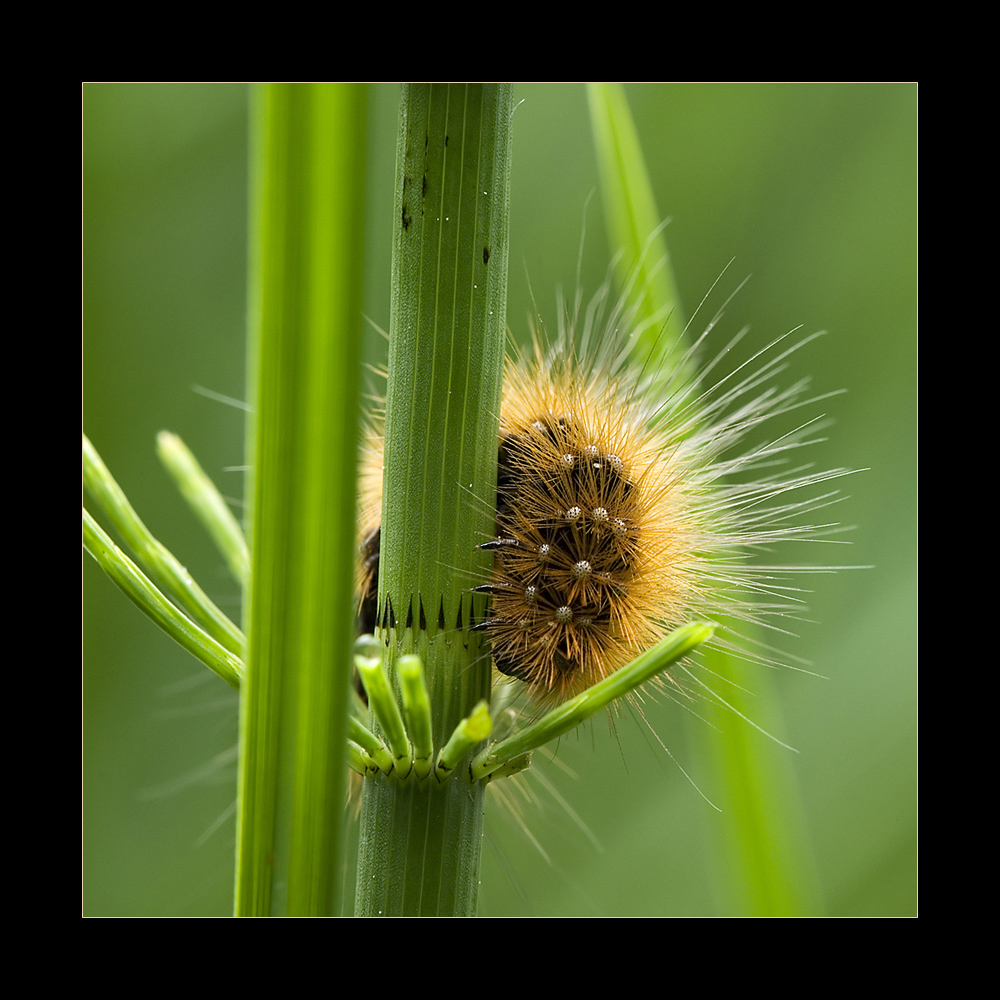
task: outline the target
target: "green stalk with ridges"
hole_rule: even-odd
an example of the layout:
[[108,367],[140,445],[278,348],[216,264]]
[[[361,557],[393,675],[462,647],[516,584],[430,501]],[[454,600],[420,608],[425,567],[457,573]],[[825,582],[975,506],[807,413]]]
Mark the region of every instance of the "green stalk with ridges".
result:
[[251,579],[245,602],[248,638],[247,674],[241,693],[238,795],[236,909],[238,915],[339,915],[346,770],[346,716],[354,622],[353,577],[360,369],[360,341],[366,127],[363,84],[271,84],[255,87],[252,99],[248,394],[252,406],[247,435],[247,478]]
[[[481,700],[489,697],[490,659],[473,624],[484,616],[484,600],[469,593],[469,587],[489,576],[490,556],[475,546],[492,536],[506,305],[512,85],[501,84],[404,84],[398,137],[382,519],[377,630],[391,682],[398,688],[394,664],[399,656],[412,653],[421,656],[431,710],[431,730],[440,747]],[[434,773],[404,781],[382,775],[366,778],[362,803],[356,911],[358,915],[473,915],[476,909],[483,816],[484,783],[472,783],[465,766],[440,784]]]

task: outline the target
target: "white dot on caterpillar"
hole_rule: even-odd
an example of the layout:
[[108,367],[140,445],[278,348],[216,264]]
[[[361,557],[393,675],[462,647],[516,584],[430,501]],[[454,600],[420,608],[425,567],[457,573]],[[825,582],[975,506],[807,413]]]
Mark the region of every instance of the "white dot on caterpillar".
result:
[[527,604],[535,604],[537,599],[537,587],[533,585],[530,585],[524,588],[524,599]]
[[548,558],[551,550],[549,543],[541,543],[537,549],[537,553],[539,561],[546,561]]
[[565,520],[572,522],[576,522],[582,516],[582,509],[578,506],[574,505],[565,512]]
[[589,576],[592,571],[591,564],[585,560],[581,560],[574,564],[572,571],[572,576],[576,579],[581,579]]
[[609,515],[607,510],[602,507],[593,508],[592,517],[595,521],[604,523],[609,520]]
[[554,618],[556,622],[560,624],[568,624],[572,622],[573,618],[573,610],[568,606],[562,606],[556,609]]
[[612,523],[612,529],[615,535],[624,535],[627,530],[627,525],[623,520],[616,518]]
[[575,456],[571,454],[565,454],[561,456],[561,461],[564,467],[568,469],[572,469],[575,463]]

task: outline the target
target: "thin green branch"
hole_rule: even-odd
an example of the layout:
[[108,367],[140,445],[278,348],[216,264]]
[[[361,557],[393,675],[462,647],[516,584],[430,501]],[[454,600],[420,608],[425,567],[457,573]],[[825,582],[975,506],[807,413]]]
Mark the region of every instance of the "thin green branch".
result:
[[706,641],[713,634],[714,626],[695,622],[677,629],[631,663],[546,714],[514,735],[489,747],[472,761],[471,773],[474,780],[480,780],[509,766],[544,744],[571,730],[618,698],[624,697]]
[[85,508],[83,514],[83,545],[110,578],[137,607],[179,644],[234,688],[238,690],[245,668],[240,658],[225,648],[179,611],[113,542]]
[[[396,766],[404,775],[409,772],[411,749],[400,709],[395,697],[388,684],[382,665],[380,656],[369,657],[358,651],[353,659],[366,691],[370,711],[379,724],[395,760]],[[377,643],[375,645],[376,654],[380,652]]]
[[180,437],[163,430],[157,437],[157,453],[162,463],[174,479],[182,494],[210,535],[226,561],[231,573],[241,587],[245,586],[249,572],[249,555],[246,541],[240,526],[225,500]]
[[488,703],[484,700],[477,703],[470,714],[459,722],[448,741],[439,753],[435,768],[439,780],[446,778],[455,770],[463,759],[478,745],[490,735],[492,726]]
[[418,777],[425,777],[431,770],[431,755],[433,748],[433,726],[430,703],[421,658],[414,655],[405,655],[397,663],[397,671],[400,682],[402,706],[413,754],[414,769]]
[[[369,756],[371,763],[387,774],[394,766],[393,758],[383,742],[377,737],[356,717],[348,715],[348,738]],[[360,767],[355,768],[360,774],[365,774],[369,766],[368,762],[363,762]]]
[[115,526],[157,587],[168,594],[213,638],[232,653],[242,656],[245,649],[244,634],[207,596],[173,554],[154,537],[133,509],[124,492],[115,480],[87,436],[83,434],[83,481],[88,491]]

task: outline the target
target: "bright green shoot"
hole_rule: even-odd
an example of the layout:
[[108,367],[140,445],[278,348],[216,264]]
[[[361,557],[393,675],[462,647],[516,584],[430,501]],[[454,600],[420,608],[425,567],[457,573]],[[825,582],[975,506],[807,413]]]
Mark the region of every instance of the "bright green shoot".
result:
[[693,651],[712,636],[714,628],[707,624],[695,623],[677,629],[644,654],[579,695],[550,711],[533,723],[506,739],[492,745],[476,756],[471,765],[472,776],[478,780],[502,770],[540,746],[570,731],[618,699],[625,697],[674,664],[677,660]]

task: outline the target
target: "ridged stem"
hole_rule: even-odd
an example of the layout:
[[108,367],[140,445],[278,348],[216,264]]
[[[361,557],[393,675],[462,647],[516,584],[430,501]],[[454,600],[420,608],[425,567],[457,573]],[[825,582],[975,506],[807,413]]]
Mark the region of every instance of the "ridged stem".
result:
[[[470,626],[485,614],[482,599],[469,593],[470,585],[489,576],[490,557],[475,546],[493,535],[499,411],[506,307],[512,84],[408,84],[403,87],[398,140],[393,255],[377,637],[384,644],[387,675],[398,690],[394,664],[399,655],[417,653],[424,663],[435,754],[480,699],[489,697],[490,660]],[[476,909],[483,816],[483,784],[472,782],[464,765],[449,778],[385,775],[366,778],[362,802],[356,909],[358,915],[473,915]]]
[[364,85],[351,84],[269,84],[254,89],[251,147],[251,260],[249,290],[248,398],[253,406],[247,437],[251,580],[245,604],[248,640],[247,675],[241,690],[236,915],[328,915],[339,912],[345,790],[346,712],[354,621],[353,568],[359,397],[365,155],[367,144]]

